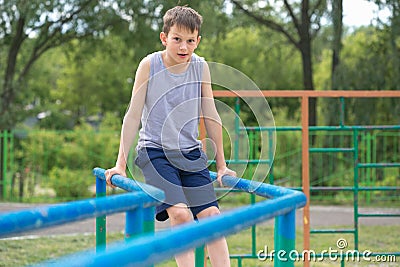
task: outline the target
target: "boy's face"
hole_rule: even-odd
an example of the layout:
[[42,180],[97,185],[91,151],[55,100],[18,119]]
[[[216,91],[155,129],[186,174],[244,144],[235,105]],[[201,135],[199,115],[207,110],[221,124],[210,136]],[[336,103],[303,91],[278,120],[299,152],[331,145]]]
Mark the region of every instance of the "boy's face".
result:
[[170,28],[168,35],[163,32],[160,33],[160,38],[162,43],[166,48],[167,54],[172,63],[178,64],[183,63],[190,61],[192,55],[194,51],[197,47],[199,43],[201,38],[198,34],[198,31],[196,30],[192,32],[189,29],[175,25]]

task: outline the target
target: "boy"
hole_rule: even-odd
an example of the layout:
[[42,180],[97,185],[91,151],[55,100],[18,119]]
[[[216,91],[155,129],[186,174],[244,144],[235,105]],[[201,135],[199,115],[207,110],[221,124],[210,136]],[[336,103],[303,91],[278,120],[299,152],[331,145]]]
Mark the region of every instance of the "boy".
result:
[[[138,155],[135,162],[141,169],[147,183],[164,190],[166,197],[164,203],[157,207],[156,220],[165,220],[169,218],[172,226],[215,215],[220,214],[214,190],[207,168],[207,158],[201,148],[201,143],[198,139],[198,126],[200,111],[204,117],[207,132],[215,147],[215,157],[219,184],[223,175],[237,176],[235,172],[226,167],[223,149],[221,121],[214,103],[209,69],[205,61],[194,53],[201,39],[199,34],[202,21],[202,17],[194,10],[188,7],[178,6],[167,11],[163,18],[164,22],[163,30],[160,34],[160,40],[166,49],[149,55],[141,61],[137,70],[132,95],[131,103],[123,121],[119,151],[116,166],[106,171],[107,182],[111,187],[110,178],[115,174],[126,176],[126,159],[141,122],[137,149]],[[208,253],[213,267],[225,267],[230,266],[228,247],[225,238],[207,244]],[[178,266],[183,267],[194,266],[194,254],[192,250],[175,256]]]

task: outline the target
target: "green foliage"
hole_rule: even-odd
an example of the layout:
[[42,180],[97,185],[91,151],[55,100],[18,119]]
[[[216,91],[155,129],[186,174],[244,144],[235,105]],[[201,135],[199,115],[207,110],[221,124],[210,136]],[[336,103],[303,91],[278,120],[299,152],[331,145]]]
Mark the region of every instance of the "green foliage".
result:
[[66,168],[61,168],[55,167],[50,171],[49,176],[49,184],[56,192],[58,198],[83,198],[92,197],[94,192],[89,192],[89,186],[93,184],[94,179],[92,174],[90,170],[73,170]]
[[[370,26],[359,29],[353,33],[344,37],[341,58],[341,63],[337,69],[337,89],[342,90],[398,90],[398,73],[397,61],[398,57],[394,51],[390,28],[385,27],[381,29]],[[398,120],[396,115],[400,109],[400,102],[395,98],[383,98],[379,99],[346,99],[346,106],[345,123],[349,125],[353,124],[362,125],[369,125],[376,124],[380,125],[397,123]],[[322,57],[315,69],[315,76],[317,89],[322,90],[329,89],[331,82],[330,70],[331,66],[331,51],[327,48],[322,51]],[[321,100],[320,111],[321,117],[319,123],[329,125],[337,125],[339,121],[340,107],[339,102],[331,99]],[[400,50],[400,43],[395,44],[397,50]],[[373,106],[373,109],[366,109],[365,106]]]
[[[0,58],[0,68],[2,75],[0,86],[0,125],[1,129],[10,129],[21,119],[18,113],[27,104],[26,99],[17,97],[26,89],[28,81],[27,75],[36,61],[49,50],[76,39],[92,38],[96,39],[105,34],[111,24],[118,24],[122,22],[121,15],[115,7],[111,8],[106,4],[96,1],[75,0],[71,1],[22,1],[10,0],[0,4],[0,11],[2,15],[2,21],[0,25],[0,50],[5,51]],[[117,1],[121,6],[132,1]]]
[[39,184],[52,187],[57,191],[57,197],[84,197],[89,196],[88,185],[93,184],[94,180],[91,170],[95,167],[100,167],[107,168],[113,166],[117,155],[119,144],[119,132],[113,130],[107,127],[114,124],[108,114],[107,124],[100,126],[101,132],[95,131],[91,126],[83,124],[71,131],[58,131],[48,130],[30,131],[26,136],[20,133],[15,154],[20,173],[26,173],[25,183]]

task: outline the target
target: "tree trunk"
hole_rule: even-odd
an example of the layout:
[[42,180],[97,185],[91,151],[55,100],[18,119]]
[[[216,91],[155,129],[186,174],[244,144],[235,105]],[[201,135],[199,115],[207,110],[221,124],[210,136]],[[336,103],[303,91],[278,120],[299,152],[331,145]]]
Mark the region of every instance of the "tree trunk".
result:
[[10,118],[10,112],[9,108],[13,101],[15,96],[14,85],[13,86],[14,81],[16,68],[17,58],[21,45],[25,38],[24,28],[25,20],[22,16],[17,23],[16,29],[16,33],[11,43],[7,58],[7,66],[5,72],[3,85],[3,89],[0,100],[0,129],[7,130],[10,126],[12,120]]
[[332,9],[333,31],[332,54],[332,61],[331,78],[332,82],[331,89],[336,90],[338,89],[338,85],[337,68],[340,63],[340,55],[342,47],[343,20],[343,0],[332,0]]
[[[340,64],[340,56],[342,48],[343,22],[343,0],[331,0],[333,29],[332,52],[331,75],[331,90],[338,90],[340,85],[340,76],[338,72],[338,68]],[[329,98],[324,101],[326,109],[325,123],[328,125],[338,125],[340,120],[338,117],[339,111],[339,104],[337,100]]]
[[[309,7],[309,1],[305,0],[302,1],[301,18],[301,24],[298,29],[300,40],[299,46],[302,58],[303,80],[303,85],[305,90],[314,90],[313,77],[312,63],[311,40],[310,28]],[[317,122],[316,105],[316,98],[309,98],[309,126],[315,126]]]

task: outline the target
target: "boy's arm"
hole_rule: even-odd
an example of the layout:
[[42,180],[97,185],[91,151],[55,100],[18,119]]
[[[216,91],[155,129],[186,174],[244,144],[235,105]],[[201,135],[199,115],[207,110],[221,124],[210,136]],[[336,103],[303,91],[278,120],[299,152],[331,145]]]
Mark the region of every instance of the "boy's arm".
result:
[[114,167],[105,171],[107,184],[111,185],[111,177],[115,174],[119,174],[126,177],[126,167],[128,154],[133,143],[139,127],[146,95],[150,69],[150,61],[148,57],[145,57],[140,63],[136,72],[130,104],[123,120],[120,139],[120,143],[118,155],[115,167]]
[[206,62],[204,68],[202,86],[202,95],[201,106],[207,133],[213,142],[215,146],[215,156],[217,171],[218,176],[217,179],[222,186],[221,181],[223,175],[237,176],[235,172],[227,168],[224,155],[223,141],[222,130],[222,123],[220,117],[218,113],[215,105],[212,91],[210,71]]

